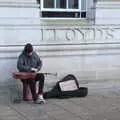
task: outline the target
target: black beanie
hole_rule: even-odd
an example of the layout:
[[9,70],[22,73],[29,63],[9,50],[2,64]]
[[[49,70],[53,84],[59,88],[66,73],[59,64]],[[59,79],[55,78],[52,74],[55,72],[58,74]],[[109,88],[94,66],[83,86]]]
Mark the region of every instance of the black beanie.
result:
[[25,53],[29,53],[33,51],[33,47],[32,44],[28,43],[27,43],[24,48]]

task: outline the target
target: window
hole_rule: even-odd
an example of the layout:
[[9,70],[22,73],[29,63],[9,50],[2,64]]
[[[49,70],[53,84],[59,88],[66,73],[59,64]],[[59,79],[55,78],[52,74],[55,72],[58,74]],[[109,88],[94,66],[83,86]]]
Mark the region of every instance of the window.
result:
[[56,8],[65,8],[66,6],[66,0],[57,0],[56,3]]
[[40,0],[41,10],[41,17],[46,18],[86,18],[87,1],[88,0]]
[[54,8],[54,1],[52,0],[44,0],[44,8]]
[[68,8],[74,9],[78,9],[78,0],[69,0],[68,3]]

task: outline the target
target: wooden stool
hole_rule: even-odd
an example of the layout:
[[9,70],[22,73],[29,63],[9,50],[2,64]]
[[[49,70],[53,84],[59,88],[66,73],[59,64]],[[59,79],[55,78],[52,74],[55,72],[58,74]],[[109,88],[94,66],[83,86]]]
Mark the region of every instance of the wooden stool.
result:
[[31,93],[29,88],[29,84],[26,84],[22,82],[22,80],[35,79],[35,78],[37,74],[36,73],[32,73],[20,72],[13,72],[12,75],[15,79],[21,80],[21,81],[23,84],[23,100],[26,101],[32,101],[32,98],[30,93]]

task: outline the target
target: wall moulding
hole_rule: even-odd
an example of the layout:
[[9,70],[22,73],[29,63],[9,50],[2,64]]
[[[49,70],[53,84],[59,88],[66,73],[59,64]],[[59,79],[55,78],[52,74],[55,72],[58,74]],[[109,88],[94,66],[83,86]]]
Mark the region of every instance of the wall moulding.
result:
[[[79,56],[88,56],[105,55],[119,55],[120,51],[120,44],[88,44],[86,45],[80,44],[72,45],[74,44],[69,45],[71,44],[65,44],[67,45],[63,44],[59,45],[60,44],[56,45],[55,44],[51,45],[46,45],[48,46],[41,44],[43,45],[37,45],[33,44],[34,48],[34,49],[40,56],[44,58],[47,57],[47,58],[50,57],[62,57]],[[0,46],[0,57],[1,61],[3,59],[17,59],[18,55],[20,54],[24,47],[23,45],[19,46]]]
[[116,26],[112,27],[113,26],[95,26],[89,27],[85,26],[85,27],[80,26],[78,27],[57,27],[51,28],[53,27],[46,28],[48,27],[42,28],[40,29],[41,33],[40,35],[42,36],[40,42],[41,40],[44,44],[44,42],[53,43],[62,43],[60,42],[64,43],[68,42],[69,43],[104,43],[119,42],[120,36],[119,37],[120,31],[120,27]]
[[[58,45],[70,44],[72,45],[77,44],[81,45],[84,44],[84,45],[89,44],[119,44],[120,42],[120,25],[112,25],[104,26],[100,25],[92,26],[54,26],[41,26],[35,25],[30,26],[28,25],[24,26],[25,25],[21,26],[0,26],[0,37],[3,38],[0,42],[0,45],[24,45],[27,41],[32,40],[30,41],[34,44],[41,45],[51,45],[49,44]],[[16,39],[17,41],[16,43],[13,39]],[[26,35],[26,36],[23,35],[27,34]],[[22,39],[21,37],[22,34]],[[6,35],[7,33],[7,37]],[[31,35],[32,33],[32,37]],[[8,38],[9,36],[9,40]],[[35,41],[32,41],[33,40]]]

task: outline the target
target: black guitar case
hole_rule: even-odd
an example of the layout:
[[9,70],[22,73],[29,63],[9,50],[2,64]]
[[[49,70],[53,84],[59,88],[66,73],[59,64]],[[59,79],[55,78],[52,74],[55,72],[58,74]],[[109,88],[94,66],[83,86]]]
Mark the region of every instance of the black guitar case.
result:
[[[53,89],[44,93],[44,97],[45,99],[52,98],[62,98],[60,99],[64,98],[79,97],[86,97],[88,93],[88,88],[86,87],[79,87],[79,84],[75,76],[71,74],[69,74],[65,76],[62,80],[58,81],[54,87],[53,88]],[[69,89],[67,91],[67,88],[72,88],[71,90]],[[64,85],[62,89],[61,85]],[[74,88],[70,87],[74,85]],[[65,83],[70,83],[68,84],[67,84]],[[69,84],[71,83],[73,84]],[[71,86],[68,86],[69,85]]]

